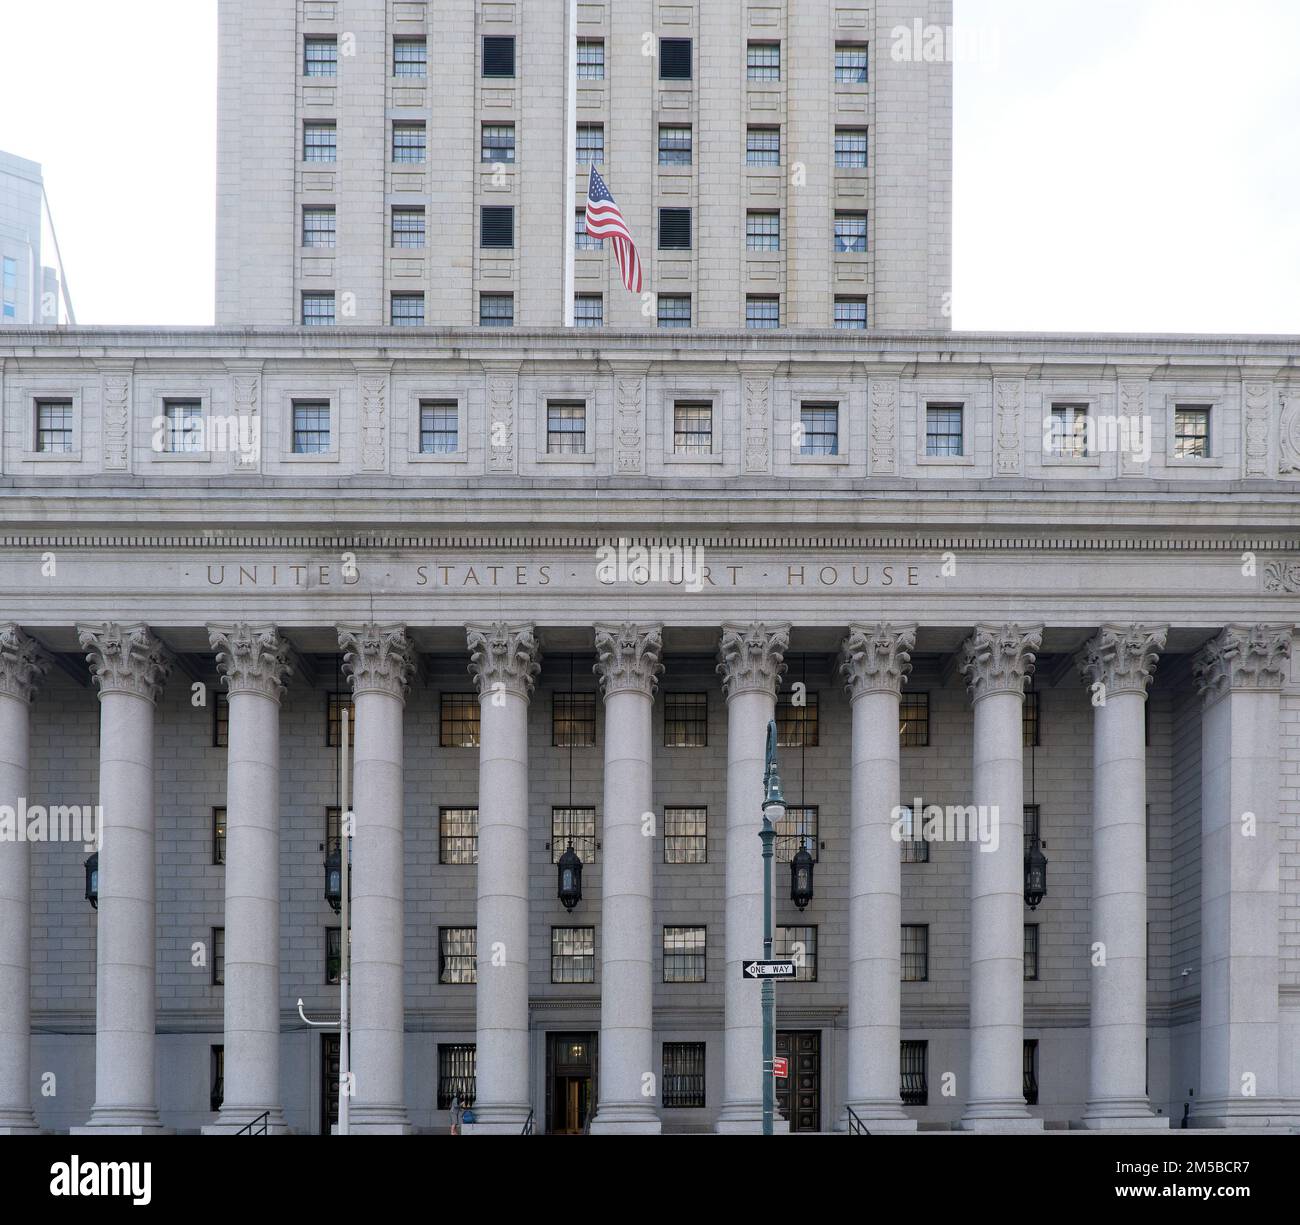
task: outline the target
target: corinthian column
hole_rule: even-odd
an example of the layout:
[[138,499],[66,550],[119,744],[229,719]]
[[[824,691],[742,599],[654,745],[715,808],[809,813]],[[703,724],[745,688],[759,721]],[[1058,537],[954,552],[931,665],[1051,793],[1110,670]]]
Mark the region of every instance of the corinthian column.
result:
[[660,1133],[653,1078],[653,851],[656,841],[646,823],[652,805],[652,705],[658,675],[661,671],[661,627],[596,626],[597,671],[605,700],[605,728],[602,908],[602,964],[599,1104],[591,1126],[592,1133]]
[[1290,625],[1233,625],[1227,626],[1194,660],[1194,672],[1204,698],[1201,758],[1201,991],[1200,1092],[1194,1121],[1203,1126],[1279,1126],[1298,1122],[1296,1104],[1279,1100],[1279,889],[1280,691],[1286,675],[1293,631]]
[[350,1110],[350,1127],[358,1134],[404,1134],[410,1131],[404,1084],[404,842],[403,721],[405,693],[414,667],[414,653],[403,624],[339,626],[344,669],[354,693],[356,740],[354,749],[351,983],[352,1014],[351,1069],[354,1075],[354,1095]]
[[1082,1123],[1089,1128],[1169,1127],[1169,1118],[1151,1113],[1146,1087],[1147,894],[1145,836],[1146,784],[1145,709],[1148,686],[1167,637],[1167,627],[1105,625],[1086,645],[1078,661],[1094,707],[1093,780],[1092,933],[1088,1100]]
[[518,1134],[531,1111],[529,1087],[528,758],[528,701],[540,668],[540,650],[531,625],[497,624],[467,626],[470,667],[480,698],[479,859],[477,872],[476,1123],[466,1126],[466,1133]]
[[72,1132],[135,1134],[161,1131],[155,1074],[156,936],[154,766],[154,709],[171,666],[167,652],[145,624],[79,625],[79,639],[99,688],[101,713],[100,760],[101,847],[99,857],[95,1103],[88,1124]]
[[[30,1074],[31,914],[30,873],[30,845],[14,830],[12,836],[0,829],[0,1135],[36,1132],[37,1126],[32,1107]],[[37,685],[49,662],[40,649],[15,623],[0,624],[0,803],[16,814],[29,795],[30,709]]]
[[1041,644],[1041,629],[1013,625],[978,625],[964,646],[962,668],[974,708],[973,802],[991,824],[980,831],[996,835],[974,843],[971,859],[969,1094],[960,1127],[970,1130],[1003,1131],[1041,1129],[1042,1120],[1030,1117],[1023,1097],[1023,691]]
[[789,625],[752,624],[723,626],[717,671],[722,675],[728,714],[726,839],[725,846],[724,1097],[716,1128],[720,1133],[759,1133],[762,1126],[762,1041],[759,982],[741,980],[741,961],[761,956],[763,945],[763,865],[760,842],[767,729],[775,713],[776,692],[785,668],[783,657],[789,641]]
[[915,1131],[916,1124],[902,1109],[899,1087],[900,1008],[901,847],[894,833],[894,812],[901,798],[899,719],[900,689],[911,669],[916,627],[854,626],[843,644],[840,667],[851,702],[852,724],[849,907],[849,985],[847,1106],[873,1131]]
[[270,1133],[286,1132],[280,1099],[280,1052],[279,725],[280,701],[289,667],[287,646],[273,625],[209,625],[209,638],[230,697],[227,778],[227,848],[225,868],[224,1096],[217,1122],[204,1130],[215,1133],[237,1131],[266,1111]]

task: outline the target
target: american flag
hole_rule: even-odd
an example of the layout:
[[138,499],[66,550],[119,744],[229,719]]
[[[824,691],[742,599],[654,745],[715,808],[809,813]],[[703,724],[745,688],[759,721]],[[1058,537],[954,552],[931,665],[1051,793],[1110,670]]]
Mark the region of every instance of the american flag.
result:
[[623,283],[628,291],[640,294],[642,287],[642,270],[638,252],[618,206],[600,174],[593,165],[590,171],[589,188],[586,209],[586,232],[593,237],[612,240]]

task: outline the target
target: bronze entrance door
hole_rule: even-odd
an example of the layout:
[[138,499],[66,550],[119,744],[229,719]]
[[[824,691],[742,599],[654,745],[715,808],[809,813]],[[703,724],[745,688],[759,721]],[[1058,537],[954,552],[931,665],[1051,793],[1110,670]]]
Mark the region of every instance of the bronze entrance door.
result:
[[323,1034],[321,1050],[322,1056],[320,1134],[330,1135],[332,1126],[338,1124],[338,1102],[341,1058],[340,1049],[340,1038],[338,1034]]
[[788,1057],[789,1065],[789,1076],[776,1079],[776,1100],[781,1113],[789,1122],[791,1132],[817,1132],[821,1130],[820,1095],[820,1031],[778,1031],[776,1035],[776,1055]]
[[597,1035],[592,1033],[549,1034],[547,1046],[547,1085],[546,1130],[548,1134],[569,1135],[585,1133],[590,1117],[596,1106],[596,1055]]

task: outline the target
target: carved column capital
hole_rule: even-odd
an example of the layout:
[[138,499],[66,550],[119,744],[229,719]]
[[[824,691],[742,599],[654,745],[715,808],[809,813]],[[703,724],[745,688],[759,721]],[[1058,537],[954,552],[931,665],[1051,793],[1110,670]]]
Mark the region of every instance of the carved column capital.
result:
[[404,701],[415,664],[415,653],[403,623],[383,624],[371,622],[362,625],[338,627],[339,644],[344,653],[343,669],[350,682],[355,695],[367,692],[382,693]]
[[48,669],[50,661],[43,649],[15,623],[0,623],[0,692],[29,704],[33,701],[38,683]]
[[916,626],[895,626],[883,622],[872,625],[852,625],[842,645],[839,667],[851,700],[870,692],[888,692],[897,695],[911,670],[911,651],[915,648]]
[[964,644],[960,671],[965,678],[972,703],[995,693],[1012,693],[1023,698],[1025,680],[1033,672],[1037,651],[1041,648],[1042,626],[1027,627],[1012,623],[1000,625],[979,624]]
[[241,622],[232,624],[208,624],[210,644],[216,652],[216,663],[229,693],[253,693],[278,701],[285,690],[285,681],[291,671],[288,655],[288,646],[273,623],[256,625]]
[[1101,683],[1107,693],[1136,693],[1145,697],[1161,652],[1166,644],[1168,627],[1137,624],[1104,624],[1093,638],[1089,640],[1076,658],[1082,676],[1089,685]]
[[108,693],[128,693],[156,703],[171,668],[171,655],[145,623],[125,624],[109,623],[78,625],[78,638],[99,689],[101,698]]
[[1235,624],[1227,626],[1203,648],[1193,661],[1193,672],[1199,688],[1207,703],[1231,690],[1280,690],[1285,678],[1287,663],[1290,657],[1293,627],[1289,625],[1248,625]]
[[488,624],[475,624],[466,626],[467,643],[471,656],[469,669],[480,695],[485,696],[495,690],[512,693],[527,700],[533,688],[541,668],[541,651],[532,624],[511,624],[502,621]]
[[784,654],[789,642],[789,625],[768,625],[756,622],[747,624],[727,624],[723,626],[719,646],[717,672],[722,676],[724,695],[728,701],[739,693],[756,691],[775,696],[781,677],[785,670]]
[[662,626],[644,626],[629,622],[618,625],[596,625],[595,630],[595,643],[597,662],[593,670],[598,675],[602,691],[606,698],[616,692],[639,692],[653,697],[663,665],[661,661],[662,645]]

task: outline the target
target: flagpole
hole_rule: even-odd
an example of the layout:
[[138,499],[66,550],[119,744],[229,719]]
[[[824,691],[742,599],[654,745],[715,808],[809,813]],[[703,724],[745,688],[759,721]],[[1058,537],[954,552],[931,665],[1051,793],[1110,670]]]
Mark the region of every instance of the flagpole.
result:
[[575,263],[575,227],[577,203],[575,186],[576,168],[577,84],[577,0],[570,0],[567,33],[567,84],[563,203],[565,208],[563,231],[565,238],[565,256],[563,286],[563,325],[567,328],[574,327]]

